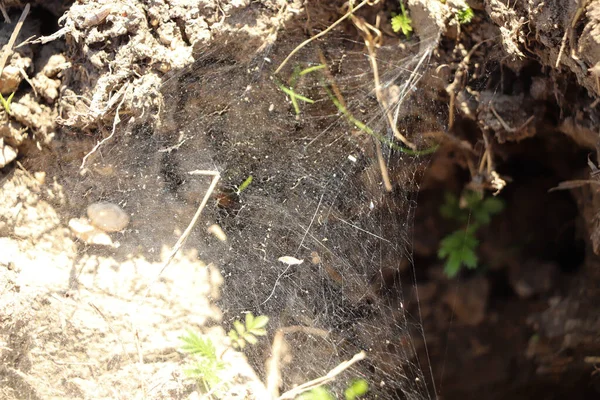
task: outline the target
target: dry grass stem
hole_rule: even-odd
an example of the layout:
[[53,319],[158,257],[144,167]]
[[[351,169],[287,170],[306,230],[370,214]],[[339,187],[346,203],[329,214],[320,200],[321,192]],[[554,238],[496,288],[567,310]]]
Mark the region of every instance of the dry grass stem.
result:
[[30,9],[30,3],[26,4],[9,40],[0,59],[0,76],[1,76],[7,60],[10,55],[11,55],[13,46],[23,25],[24,21],[28,14]]
[[[393,132],[395,137],[412,150],[417,150],[416,145],[412,143],[403,135],[399,132],[386,97],[383,95],[381,86],[375,49],[379,46],[382,40],[381,31],[375,27],[369,24],[361,18],[352,16],[352,20],[355,25],[362,33],[369,56],[374,78],[375,90],[376,97],[384,111],[390,128]],[[372,31],[377,35],[375,40],[370,32]]]
[[328,383],[335,379],[335,377],[350,367],[357,362],[366,358],[366,353],[362,351],[354,355],[352,359],[343,362],[323,376],[303,384],[281,395],[277,400],[292,399],[300,394],[312,389]]
[[[220,178],[220,174],[218,171],[198,170],[187,172],[191,175],[197,175],[212,176],[211,184],[207,190],[203,199],[192,219],[174,246],[171,252],[163,264],[153,283],[157,281],[169,265],[172,260],[179,251],[186,241],[198,220],[202,212],[214,190]],[[147,297],[152,286],[152,284],[150,284],[144,297]]]
[[[354,12],[370,2],[370,0],[365,0],[355,7],[351,7],[347,13],[331,25],[326,29],[318,34],[306,40],[296,47],[284,60],[275,71],[275,74],[279,73],[283,67],[294,55],[296,53],[311,42],[326,34],[346,19],[351,16]],[[377,0],[370,4],[375,4],[379,0]]]

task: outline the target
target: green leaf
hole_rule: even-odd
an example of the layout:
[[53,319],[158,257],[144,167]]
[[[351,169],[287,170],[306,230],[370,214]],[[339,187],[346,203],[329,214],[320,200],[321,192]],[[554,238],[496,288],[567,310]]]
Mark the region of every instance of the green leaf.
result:
[[249,343],[253,345],[257,343],[258,341],[258,339],[252,334],[248,332],[246,333],[245,333],[243,338]]
[[233,323],[235,329],[240,336],[244,336],[242,335],[246,332],[244,324],[242,324],[239,320],[235,320]]
[[459,24],[467,24],[471,22],[474,17],[474,13],[472,9],[470,7],[466,7],[465,9],[458,11],[456,15],[458,20]]
[[349,387],[345,390],[344,395],[346,400],[354,400],[358,397],[363,395],[367,393],[369,389],[369,386],[366,380],[362,379],[357,379],[352,382]]
[[306,68],[299,73],[299,76],[301,76],[320,70],[326,68],[326,65],[322,64],[318,64],[318,65]]
[[245,325],[246,329],[250,330],[252,328],[254,321],[254,317],[252,313],[250,312],[248,312],[245,316]]
[[244,190],[251,184],[253,179],[252,175],[249,176],[249,177],[245,179],[243,183],[239,186],[237,191],[238,195],[240,193]]
[[182,347],[182,350],[188,353],[193,354],[198,354],[210,360],[216,360],[216,350],[213,343],[209,338],[205,339],[202,338],[190,331],[188,331],[187,336],[182,336],[181,339],[184,343]]
[[257,317],[256,317],[253,322],[252,329],[264,328],[267,324],[269,321],[269,317],[267,316],[262,315]]
[[474,251],[473,251],[469,249],[465,249],[462,254],[462,262],[467,268],[472,269],[473,269],[477,268],[478,260],[477,256]]
[[0,92],[0,102],[5,110],[7,114],[11,114],[11,110],[10,106],[13,98],[16,92],[12,92],[7,99],[4,98]]
[[445,273],[448,278],[453,278],[457,275],[460,270],[461,265],[460,263],[460,259],[456,257],[451,256],[447,261],[445,265],[444,270]]
[[402,31],[403,35],[409,38],[412,31],[413,31],[412,24],[412,20],[409,16],[400,14],[395,16],[391,19],[391,23],[393,31],[397,33],[398,32]]
[[490,215],[494,215],[499,213],[503,211],[505,206],[504,202],[502,199],[495,197],[487,197],[483,202],[482,206]]
[[328,390],[321,386],[319,386],[311,390],[300,395],[296,400],[335,400],[335,399]]

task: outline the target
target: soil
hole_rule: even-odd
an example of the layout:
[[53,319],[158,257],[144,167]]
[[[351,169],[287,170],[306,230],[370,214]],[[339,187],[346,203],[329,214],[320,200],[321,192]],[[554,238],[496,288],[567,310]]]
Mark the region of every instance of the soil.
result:
[[[1,398],[153,399],[202,398],[202,389],[182,372],[189,358],[180,348],[180,337],[190,328],[211,338],[229,368],[227,398],[268,398],[264,363],[271,354],[270,343],[247,355],[231,350],[226,330],[244,309],[239,299],[242,288],[256,283],[257,247],[293,254],[296,245],[290,223],[309,226],[313,220],[350,220],[368,226],[365,216],[385,222],[383,229],[393,236],[410,213],[412,260],[396,260],[392,248],[365,241],[359,250],[350,239],[332,254],[313,253],[313,266],[323,264],[332,302],[347,313],[320,324],[342,344],[333,353],[317,337],[288,339],[289,347],[303,350],[281,365],[281,393],[314,377],[303,374],[308,366],[325,371],[334,367],[325,361],[368,347],[375,356],[364,375],[376,380],[378,371],[406,360],[385,343],[394,332],[387,313],[370,312],[366,304],[386,301],[422,318],[411,336],[423,371],[431,369],[436,382],[426,381],[432,397],[448,399],[491,398],[594,398],[600,395],[600,217],[600,197],[597,187],[600,57],[600,2],[531,2],[406,0],[415,34],[408,40],[384,27],[378,55],[382,77],[431,49],[428,65],[414,92],[403,126],[420,149],[439,141],[437,152],[423,162],[397,155],[389,165],[390,179],[404,190],[371,207],[364,198],[382,198],[378,164],[364,162],[341,184],[358,188],[356,198],[338,199],[339,187],[324,192],[325,177],[336,173],[351,153],[375,160],[368,138],[340,123],[340,109],[327,102],[304,108],[303,120],[295,119],[270,72],[299,44],[341,17],[343,3],[266,0],[34,2],[15,44],[30,40],[12,51],[0,76],[0,91],[5,99],[14,92],[10,113],[0,110],[0,361]],[[437,256],[440,240],[457,228],[438,213],[446,192],[460,193],[464,188],[498,194],[506,210],[478,233],[480,267],[448,280]],[[329,68],[351,105],[365,121],[382,120],[365,45],[357,26],[348,19],[322,39],[298,52],[309,61],[319,49],[333,65]],[[187,171],[212,170],[216,164],[223,170],[220,186],[184,248],[165,269],[165,258],[192,218],[211,177],[189,178]],[[276,303],[254,304],[273,326],[310,325],[317,320]],[[107,201],[116,213],[128,213],[115,233],[88,213],[88,205]],[[373,25],[400,11],[396,1],[380,1],[355,13]],[[0,26],[0,43],[7,44],[23,7],[19,0],[1,3],[11,21]],[[338,265],[339,253],[351,264],[362,266],[375,250],[385,264],[374,273]],[[468,4],[476,13],[470,24],[457,24],[454,15]],[[308,215],[293,211],[321,203],[329,205],[329,213]],[[309,311],[321,298],[314,292],[296,295]],[[238,184],[252,174],[256,182],[243,194],[252,200],[242,202]],[[300,156],[303,176],[281,172]],[[402,397],[393,387],[371,390],[384,398]],[[252,286],[257,298],[271,298],[273,287]],[[354,275],[368,276],[359,289],[346,284]],[[334,126],[309,144],[324,151],[306,152],[307,139]],[[226,242],[213,233],[213,223],[228,233]],[[313,281],[316,267],[296,271]],[[415,211],[402,196],[418,199]],[[312,96],[319,88],[318,82],[305,88]],[[288,195],[289,187],[299,188],[298,195]],[[431,135],[410,134],[416,128]],[[415,383],[423,398],[427,389]],[[338,305],[341,290],[347,300]],[[230,248],[247,249],[230,255]]]

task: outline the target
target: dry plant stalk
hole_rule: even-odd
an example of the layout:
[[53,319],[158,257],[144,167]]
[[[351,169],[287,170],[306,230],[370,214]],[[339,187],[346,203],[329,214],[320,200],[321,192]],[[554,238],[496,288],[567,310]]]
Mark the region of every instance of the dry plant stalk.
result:
[[[361,18],[352,15],[352,20],[356,27],[362,32],[364,41],[367,48],[374,78],[375,90],[376,97],[384,111],[390,127],[394,133],[394,136],[412,150],[417,150],[416,145],[412,143],[403,135],[399,131],[396,125],[387,100],[382,92],[378,69],[376,54],[375,49],[380,46],[382,39],[381,31],[376,27],[369,24]],[[375,40],[371,34],[371,30],[378,36]],[[380,22],[378,17],[377,24]]]
[[316,328],[301,326],[292,326],[279,329],[276,333],[271,348],[271,356],[267,361],[266,365],[267,373],[267,390],[270,394],[272,399],[275,399],[279,397],[279,387],[281,384],[281,374],[279,362],[280,361],[284,346],[284,335],[291,333],[302,332],[308,335],[320,336],[324,338],[328,336],[329,332]]
[[591,0],[580,0],[581,3],[577,9],[571,21],[570,26],[565,29],[565,32],[561,41],[561,44],[557,58],[555,68],[559,67],[561,59],[565,49],[567,40],[570,34],[572,37],[572,33],[580,17],[590,1]]
[[7,60],[12,53],[12,49],[16,40],[21,29],[25,19],[30,9],[30,5],[28,2],[25,6],[12,34],[6,47],[0,59],[0,76],[1,76]]
[[350,367],[357,362],[366,358],[366,353],[362,351],[353,356],[350,360],[341,363],[333,369],[323,376],[305,383],[281,395],[277,400],[293,399],[300,394],[333,381],[336,377],[338,375]]
[[296,53],[311,42],[326,34],[346,19],[351,16],[354,12],[362,7],[367,4],[374,5],[380,0],[370,1],[372,0],[365,0],[355,7],[351,6],[349,2],[345,4],[350,8],[345,14],[326,29],[318,34],[306,40],[296,47],[284,60],[275,71],[275,74],[279,73],[283,67],[293,56]]

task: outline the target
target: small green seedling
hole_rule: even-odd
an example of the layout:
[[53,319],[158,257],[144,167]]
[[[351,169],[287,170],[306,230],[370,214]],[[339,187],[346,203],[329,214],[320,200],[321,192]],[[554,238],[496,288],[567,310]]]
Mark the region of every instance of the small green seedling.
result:
[[501,212],[504,208],[504,203],[501,199],[494,197],[483,198],[478,192],[466,191],[460,199],[450,193],[445,194],[445,202],[440,208],[440,214],[446,219],[455,221],[464,227],[448,235],[441,241],[438,251],[438,258],[446,260],[444,271],[449,278],[455,277],[464,266],[470,269],[476,269],[479,261],[476,252],[479,242],[475,234],[481,227],[490,223],[492,216]]
[[[344,400],[357,400],[361,396],[365,395],[369,391],[369,386],[366,380],[362,379],[354,379],[344,391]],[[300,400],[335,400],[336,398],[328,389],[322,386],[318,386],[302,394],[295,399]]]
[[258,340],[257,336],[265,336],[267,332],[264,328],[267,325],[269,318],[263,315],[254,317],[252,313],[247,313],[245,317],[245,324],[238,320],[233,321],[234,329],[229,331],[228,335],[232,342],[232,346],[236,349],[244,349],[247,343],[256,344]]
[[10,106],[13,98],[16,92],[12,92],[7,99],[4,98],[0,92],[0,102],[2,105],[7,114],[11,115],[11,110]]
[[408,14],[403,4],[402,0],[400,0],[401,14],[393,15],[391,22],[393,31],[397,33],[397,32],[402,31],[403,35],[410,39],[411,32],[413,32],[412,24],[412,20]]
[[300,78],[306,75],[319,70],[327,67],[322,64],[317,64],[319,65],[312,66],[302,70],[301,71],[300,66],[296,66],[292,75],[289,81],[289,86],[284,85],[277,81],[277,85],[290,99],[294,108],[296,115],[299,116],[300,112],[300,107],[298,101],[301,101],[306,103],[313,104],[314,100],[299,94],[295,91],[298,82]]
[[214,345],[209,338],[204,339],[189,330],[187,335],[180,338],[183,342],[182,350],[187,353],[193,356],[192,360],[184,371],[186,375],[202,383],[206,391],[210,390],[222,383],[219,373],[226,368],[226,364],[218,359]]
[[473,10],[469,7],[467,7],[457,12],[456,16],[458,21],[460,25],[468,24],[471,22],[474,17],[474,13]]
[[237,193],[238,195],[243,191],[251,184],[253,180],[253,176],[251,174],[250,176],[244,180],[244,181],[237,189]]

